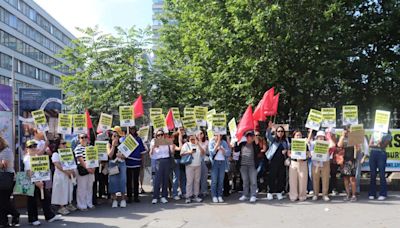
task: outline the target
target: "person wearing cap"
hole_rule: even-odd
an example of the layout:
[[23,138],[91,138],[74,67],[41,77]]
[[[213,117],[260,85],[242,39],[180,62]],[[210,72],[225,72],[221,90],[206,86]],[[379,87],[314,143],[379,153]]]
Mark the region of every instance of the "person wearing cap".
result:
[[118,205],[122,208],[126,208],[126,200],[125,198],[127,177],[126,179],[127,171],[125,157],[119,150],[118,147],[121,143],[123,139],[120,139],[125,136],[120,126],[115,126],[112,130],[112,136],[107,145],[107,150],[109,159],[108,168],[110,170],[114,169],[118,169],[118,172],[113,174],[109,173],[109,193],[111,194],[112,202],[112,208],[118,208],[117,193],[121,193],[121,200]]
[[278,201],[283,199],[282,193],[285,189],[286,181],[286,168],[284,164],[287,157],[287,153],[290,147],[290,144],[286,137],[284,127],[280,126],[276,128],[276,135],[272,137],[272,129],[275,125],[270,121],[269,121],[267,130],[266,134],[269,144],[269,148],[266,154],[267,159],[270,161],[270,170],[268,178],[269,191],[267,194],[267,200],[273,200],[273,194],[276,194]]
[[[328,197],[329,189],[330,168],[329,153],[328,151],[327,154],[327,160],[325,161],[318,161],[312,160],[312,178],[314,195],[311,200],[315,201],[319,199],[318,198],[320,191],[320,181],[322,178],[322,199],[326,202],[330,200],[329,195]],[[315,155],[314,153],[315,141],[312,140],[312,134],[313,130],[309,128],[308,142],[311,152],[312,157],[316,156]],[[324,131],[321,130],[316,133],[315,139],[318,140],[324,141],[326,140],[326,136]]]
[[360,150],[360,145],[352,146],[348,146],[349,140],[348,136],[350,131],[350,126],[344,126],[343,133],[338,142],[338,147],[343,148],[344,150],[343,163],[340,167],[341,174],[344,180],[344,185],[346,190],[347,196],[343,199],[346,201],[350,200],[351,202],[357,201],[356,190],[356,177],[355,179],[356,171],[356,155]]
[[[155,134],[156,138],[151,140],[150,147],[150,154],[155,161],[155,176],[153,184],[153,195],[152,204],[157,204],[159,199],[160,198],[161,203],[168,203],[167,196],[168,198],[168,190],[169,178],[171,171],[171,159],[173,155],[173,151],[175,151],[175,145],[157,145],[156,142],[158,140],[164,139],[165,137],[164,131],[162,129],[158,129]],[[162,194],[161,199],[160,196],[160,188],[162,188]]]
[[238,164],[240,168],[240,171],[243,182],[243,193],[239,200],[241,201],[245,201],[249,199],[251,203],[255,203],[257,199],[257,177],[258,155],[261,150],[259,144],[259,139],[255,135],[253,131],[248,131],[244,134],[246,141],[239,144],[235,143],[235,152],[240,152]]
[[[303,160],[301,159],[296,159],[290,158],[289,175],[289,184],[290,188],[289,193],[289,197],[292,202],[299,200],[300,201],[305,201],[307,198],[307,192],[308,170],[308,165],[307,158]],[[304,138],[301,132],[297,130],[293,132],[293,138],[298,139]],[[289,149],[288,153],[288,157],[291,157],[291,152]],[[307,154],[308,156],[308,152],[307,150]]]
[[87,211],[87,209],[94,209],[93,200],[93,184],[95,180],[94,173],[95,169],[86,167],[86,148],[88,145],[88,138],[87,134],[79,134],[78,139],[79,139],[79,143],[76,147],[74,151],[75,156],[77,161],[77,165],[80,166],[88,172],[82,175],[77,171],[76,175],[77,179],[77,188],[76,192],[77,204],[78,209],[82,211]]
[[[128,203],[131,203],[132,201],[136,202],[140,202],[139,197],[139,181],[140,171],[142,163],[142,155],[146,153],[146,150],[142,140],[138,135],[136,127],[131,127],[129,131],[129,134],[133,136],[138,143],[138,145],[132,153],[125,160],[127,168],[127,193]],[[132,189],[132,183],[133,185],[133,192]],[[132,197],[132,192],[133,194],[133,200]]]
[[[35,185],[34,196],[28,196],[27,199],[28,221],[31,225],[36,226],[42,225],[41,224],[38,218],[38,213],[37,200],[40,199],[41,205],[46,221],[53,222],[61,219],[62,217],[61,215],[57,215],[52,211],[51,206],[51,200],[49,191],[45,187],[45,182],[39,181],[34,183]],[[29,140],[26,144],[26,153],[23,159],[25,173],[26,171],[29,177],[32,175],[31,169],[30,158],[33,156],[38,156],[41,152],[37,148],[38,143],[34,140]],[[41,197],[41,191],[43,191],[43,200]]]

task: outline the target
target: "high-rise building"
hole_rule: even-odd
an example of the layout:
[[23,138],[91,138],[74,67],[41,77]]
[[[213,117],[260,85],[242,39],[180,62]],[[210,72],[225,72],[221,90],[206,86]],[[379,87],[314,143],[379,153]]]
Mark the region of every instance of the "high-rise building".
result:
[[13,56],[17,88],[39,88],[56,89],[61,81],[60,76],[71,73],[67,67],[55,68],[65,61],[56,55],[66,47],[72,45],[71,40],[76,38],[44,10],[32,0],[0,0],[0,84],[11,85],[12,63]]
[[159,15],[163,13],[163,5],[164,1],[162,0],[153,0],[152,10],[153,12],[152,20],[153,22],[152,28],[154,36],[153,37],[154,39],[158,39],[159,37],[158,31],[161,27],[162,24],[158,17],[159,17]]

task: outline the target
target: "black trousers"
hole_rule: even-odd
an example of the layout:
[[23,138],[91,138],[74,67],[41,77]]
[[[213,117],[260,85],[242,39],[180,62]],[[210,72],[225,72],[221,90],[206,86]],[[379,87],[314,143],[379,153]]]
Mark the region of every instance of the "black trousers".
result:
[[329,191],[332,192],[332,190],[336,190],[337,191],[339,190],[337,184],[337,175],[336,177],[338,170],[339,166],[337,164],[331,163],[330,164],[330,176],[329,183],[330,181],[329,186]]
[[[132,199],[132,191],[134,199],[138,199],[139,197],[139,181],[140,171],[140,167],[136,167],[138,168],[127,168],[127,195],[128,199]],[[132,189],[132,184],[133,186],[133,192]]]
[[43,211],[44,212],[45,220],[49,220],[53,218],[55,215],[53,211],[51,209],[51,199],[50,194],[48,190],[44,188],[43,190],[44,192],[44,199],[41,199],[41,193],[39,188],[35,186],[34,197],[28,196],[27,199],[28,219],[28,222],[31,223],[37,221],[38,221],[38,213],[37,200],[40,200]]
[[12,195],[13,189],[11,185],[10,188],[11,189],[1,190],[0,191],[0,225],[5,225],[9,222],[8,221],[7,215],[11,215],[14,217],[15,217],[19,216],[19,212],[15,209],[15,207],[12,202],[11,203],[10,196]]
[[94,205],[97,205],[97,200],[98,198],[102,198],[105,195],[109,196],[108,191],[108,175],[104,175],[103,173],[99,173],[99,168],[97,167],[95,171],[95,180],[93,184],[93,196],[92,201]]
[[270,170],[268,179],[269,185],[269,193],[280,193],[285,190],[286,182],[286,167],[284,166],[284,162],[285,158],[283,154],[278,149],[271,160],[270,165]]

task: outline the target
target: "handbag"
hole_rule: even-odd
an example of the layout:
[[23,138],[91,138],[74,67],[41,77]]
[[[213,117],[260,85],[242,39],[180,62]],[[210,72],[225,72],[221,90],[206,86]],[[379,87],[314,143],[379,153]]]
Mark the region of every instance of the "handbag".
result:
[[14,180],[14,173],[12,173],[8,172],[0,171],[0,190],[6,190],[11,189],[13,188]]
[[77,165],[78,174],[81,176],[84,176],[89,174],[88,170],[85,168],[80,164],[78,164],[77,159],[74,152],[71,154],[73,154],[75,162]]
[[120,173],[118,166],[115,166],[111,168],[108,168],[108,174],[109,176],[116,175]]
[[192,162],[193,158],[194,157],[190,154],[186,155],[183,155],[181,158],[180,163],[183,165],[190,165]]

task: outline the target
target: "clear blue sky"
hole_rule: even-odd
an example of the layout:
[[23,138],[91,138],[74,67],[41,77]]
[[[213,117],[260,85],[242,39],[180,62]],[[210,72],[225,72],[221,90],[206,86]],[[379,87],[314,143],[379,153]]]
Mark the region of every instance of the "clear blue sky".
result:
[[33,0],[49,13],[54,18],[76,36],[79,36],[79,32],[73,28],[78,27],[91,27],[98,25],[104,31],[108,33],[114,33],[113,26],[120,26],[124,28],[128,28],[134,25],[139,28],[144,28],[152,24],[152,0]]

